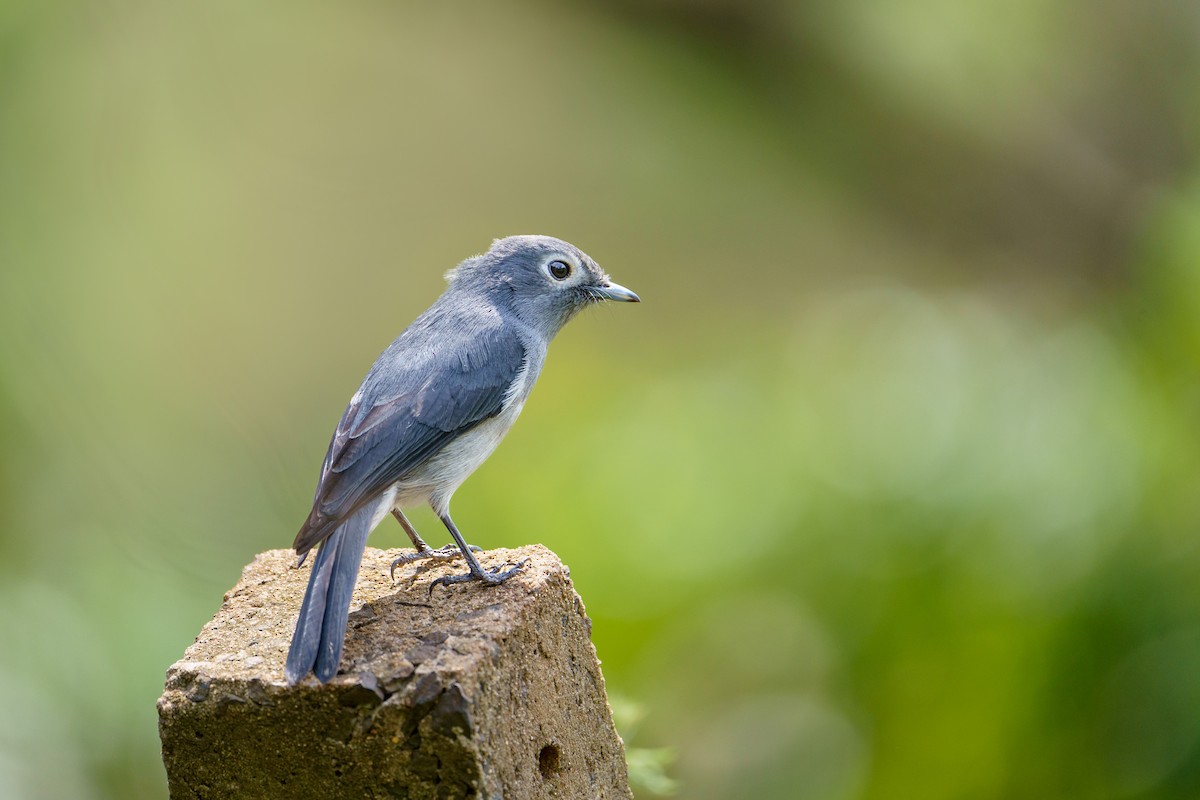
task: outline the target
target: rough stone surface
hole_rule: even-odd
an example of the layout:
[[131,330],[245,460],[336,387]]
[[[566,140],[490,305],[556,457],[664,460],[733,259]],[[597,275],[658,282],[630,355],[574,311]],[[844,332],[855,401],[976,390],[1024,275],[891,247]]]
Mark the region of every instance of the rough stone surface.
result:
[[460,585],[427,592],[432,578],[464,569],[461,559],[398,568],[395,585],[387,575],[391,560],[402,552],[367,548],[357,585],[340,673],[324,687],[311,678],[294,687],[284,683],[283,664],[310,568],[293,569],[294,553],[282,549],[258,555],[183,657],[168,670],[165,690],[158,704],[162,750],[172,798],[552,798],[629,798],[623,746],[614,729],[583,603],[573,589],[567,568],[545,547],[481,552],[484,568],[529,557],[527,569],[500,586]]

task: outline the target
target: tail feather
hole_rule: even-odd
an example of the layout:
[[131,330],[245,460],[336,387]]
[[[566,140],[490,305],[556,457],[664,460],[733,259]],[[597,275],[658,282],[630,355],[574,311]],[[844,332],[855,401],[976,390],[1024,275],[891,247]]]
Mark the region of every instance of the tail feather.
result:
[[355,512],[321,543],[315,558],[285,666],[285,678],[293,685],[312,670],[323,684],[336,673],[342,649],[350,603],[362,556],[370,530],[374,509],[367,507]]
[[294,684],[312,669],[317,658],[329,582],[334,564],[333,555],[341,536],[341,532],[335,532],[321,544],[313,562],[310,578],[302,603],[285,666],[285,676],[289,684]]

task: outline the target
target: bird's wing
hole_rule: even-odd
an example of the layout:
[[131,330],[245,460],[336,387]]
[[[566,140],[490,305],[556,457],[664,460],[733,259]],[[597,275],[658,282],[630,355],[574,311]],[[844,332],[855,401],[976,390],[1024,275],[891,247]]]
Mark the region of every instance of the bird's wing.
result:
[[430,458],[462,432],[499,413],[527,355],[521,339],[496,318],[460,320],[440,319],[435,316],[408,329],[381,355],[346,410],[334,434],[321,473],[311,513],[293,544],[302,555],[318,544],[349,515]]

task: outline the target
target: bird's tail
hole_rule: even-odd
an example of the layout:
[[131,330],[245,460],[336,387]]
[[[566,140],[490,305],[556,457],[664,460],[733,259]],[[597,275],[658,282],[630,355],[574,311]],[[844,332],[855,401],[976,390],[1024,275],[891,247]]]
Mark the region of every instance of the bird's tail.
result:
[[312,671],[322,683],[329,681],[336,673],[342,649],[351,598],[375,509],[369,505],[353,513],[321,543],[312,565],[312,570],[287,658],[285,672],[288,683],[293,684]]

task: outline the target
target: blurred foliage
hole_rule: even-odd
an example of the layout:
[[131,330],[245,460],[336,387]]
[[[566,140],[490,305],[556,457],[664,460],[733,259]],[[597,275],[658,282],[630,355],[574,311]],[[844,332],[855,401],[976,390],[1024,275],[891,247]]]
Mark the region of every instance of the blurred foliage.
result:
[[676,760],[677,753],[672,747],[648,748],[639,746],[636,740],[637,732],[645,716],[645,706],[618,693],[609,692],[609,700],[614,723],[625,745],[629,782],[636,796],[673,796],[679,789],[678,781],[671,778],[667,773]]
[[[576,241],[645,302],[588,314],[561,334],[522,422],[455,500],[456,519],[480,546],[545,542],[568,562],[590,613],[609,688],[646,708],[635,746],[676,752],[668,772],[688,798],[1193,798],[1200,794],[1200,226],[1198,5],[1067,0],[833,2],[634,0],[612,3],[41,2],[9,0],[0,10],[0,650],[0,798],[161,798],[155,703],[164,676],[255,551],[288,545],[305,514],[329,432],[375,354],[440,292],[442,272],[500,235],[540,231]],[[372,542],[399,547],[400,529],[384,524]],[[436,541],[438,524],[428,513],[415,520]]]

